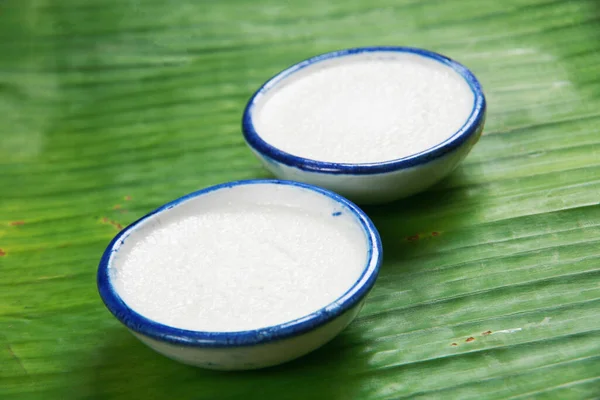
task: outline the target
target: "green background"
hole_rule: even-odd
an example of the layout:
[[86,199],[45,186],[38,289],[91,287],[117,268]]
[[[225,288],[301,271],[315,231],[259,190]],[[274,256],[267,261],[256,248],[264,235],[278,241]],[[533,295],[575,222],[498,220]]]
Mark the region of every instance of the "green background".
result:
[[[368,0],[324,1],[60,0],[3,0],[0,9],[0,398],[193,399],[386,399],[408,397],[478,399],[511,398],[600,398],[600,7],[599,1],[501,0]],[[104,308],[95,289],[95,270],[102,251],[118,229],[156,207],[185,193],[228,180],[269,176],[245,147],[240,130],[241,111],[252,92],[271,75],[302,59],[331,50],[364,45],[411,45],[441,52],[467,65],[482,81],[488,100],[488,123],[481,141],[453,176],[423,194],[391,205],[364,208],[381,231],[386,256],[378,282],[358,319],[335,340],[306,357],[277,368],[241,373],[217,373],[180,365],[154,353],[129,334]]]

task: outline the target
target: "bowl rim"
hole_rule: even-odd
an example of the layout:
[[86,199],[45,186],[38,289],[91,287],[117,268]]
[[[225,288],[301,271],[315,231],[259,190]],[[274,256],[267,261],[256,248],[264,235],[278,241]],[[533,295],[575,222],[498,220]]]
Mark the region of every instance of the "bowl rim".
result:
[[[108,310],[124,325],[135,332],[156,340],[182,346],[205,347],[209,348],[251,346],[296,336],[323,325],[332,320],[359,303],[373,287],[379,271],[383,255],[382,243],[379,234],[370,218],[356,205],[340,195],[316,186],[299,182],[273,179],[253,179],[235,181],[212,186],[188,194],[167,203],[133,222],[115,236],[105,250],[99,263],[97,275],[97,285],[100,296]],[[367,239],[367,262],[359,278],[344,294],[326,306],[306,316],[287,322],[267,327],[251,330],[231,332],[211,332],[182,329],[165,325],[143,316],[132,309],[122,300],[112,285],[109,270],[113,257],[127,238],[141,223],[154,216],[202,195],[223,189],[255,184],[286,185],[312,191],[330,198],[345,207],[357,220]]]
[[[242,118],[242,129],[244,137],[248,145],[266,159],[305,171],[329,174],[364,175],[386,173],[415,166],[426,163],[440,157],[457,148],[467,141],[472,136],[477,134],[485,119],[486,102],[481,85],[473,73],[465,66],[441,54],[420,48],[400,46],[374,46],[344,49],[321,54],[292,65],[269,79],[251,96],[245,108]],[[270,144],[259,135],[254,126],[253,119],[253,112],[257,101],[269,91],[299,71],[322,61],[364,53],[378,53],[376,52],[409,53],[425,57],[439,62],[449,67],[459,74],[466,82],[474,95],[474,104],[470,115],[461,128],[446,140],[418,153],[396,159],[380,162],[358,163],[340,163],[315,160],[293,155]]]

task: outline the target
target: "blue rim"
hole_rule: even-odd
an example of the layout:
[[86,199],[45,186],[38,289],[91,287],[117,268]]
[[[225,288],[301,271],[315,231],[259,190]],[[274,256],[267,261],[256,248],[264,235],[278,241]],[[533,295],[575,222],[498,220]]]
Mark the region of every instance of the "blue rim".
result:
[[[319,55],[296,64],[284,70],[270,79],[256,91],[249,101],[245,109],[242,120],[242,128],[245,139],[249,146],[266,158],[300,170],[331,174],[363,175],[384,173],[411,167],[428,162],[445,154],[457,148],[477,133],[485,118],[486,102],[480,83],[471,71],[461,64],[440,54],[423,49],[407,47],[366,47],[341,50]],[[316,63],[335,58],[370,52],[396,52],[417,54],[437,61],[451,68],[464,78],[474,95],[474,102],[472,112],[464,125],[447,140],[420,153],[397,159],[383,162],[365,163],[337,163],[314,160],[292,155],[271,145],[261,138],[255,129],[252,115],[256,100],[290,76],[299,71]]]
[[[134,222],[121,231],[110,243],[103,254],[98,267],[97,282],[99,293],[105,305],[118,320],[133,331],[157,340],[179,345],[201,347],[223,347],[250,346],[294,336],[313,329],[330,321],[354,306],[370,291],[377,277],[383,254],[381,239],[375,227],[366,214],[350,201],[332,192],[312,185],[291,181],[258,179],[230,182],[206,188],[181,197],[158,208]],[[327,306],[307,316],[282,324],[254,330],[234,332],[208,332],[187,330],[170,327],[146,318],[129,308],[116,292],[110,281],[109,268],[112,258],[126,239],[141,223],[155,215],[192,199],[217,190],[252,184],[270,184],[294,186],[317,192],[334,200],[349,210],[360,223],[368,240],[368,254],[367,263],[361,276],[345,294]],[[377,254],[372,253],[375,247]]]

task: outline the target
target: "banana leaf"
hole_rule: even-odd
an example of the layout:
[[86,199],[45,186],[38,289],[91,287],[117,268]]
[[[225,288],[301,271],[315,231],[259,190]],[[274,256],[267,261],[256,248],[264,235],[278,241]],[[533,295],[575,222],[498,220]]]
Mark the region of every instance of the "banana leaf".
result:
[[[241,1],[143,0],[2,0],[0,6],[0,399],[367,399],[430,398],[451,399],[600,398],[600,3],[595,0],[454,0]],[[436,50],[469,66],[483,83],[489,105],[486,132],[464,163],[450,177],[424,193],[389,205],[365,207],[381,233],[386,254],[380,277],[359,317],[339,337],[307,356],[284,365],[263,370],[227,373],[207,371],[172,362],[142,345],[106,311],[96,291],[95,273],[101,252],[120,228],[174,197],[223,181],[269,176],[245,146],[240,129],[241,112],[251,93],[273,74],[302,59],[336,49],[373,45],[406,45]]]

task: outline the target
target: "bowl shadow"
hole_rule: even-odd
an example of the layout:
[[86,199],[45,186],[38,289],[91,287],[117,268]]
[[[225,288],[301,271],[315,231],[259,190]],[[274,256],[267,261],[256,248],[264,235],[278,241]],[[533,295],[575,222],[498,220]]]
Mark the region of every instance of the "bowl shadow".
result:
[[[344,332],[322,347],[305,356],[282,365],[257,370],[243,371],[212,371],[178,363],[156,353],[138,340],[122,326],[117,326],[104,334],[103,344],[96,353],[95,367],[89,383],[82,390],[77,397],[100,399],[109,398],[138,398],[169,399],[177,398],[218,399],[258,398],[265,399],[300,399],[315,398],[315,393],[319,393],[319,398],[336,400],[355,398],[358,381],[352,378],[352,371],[365,369],[365,365],[358,365],[354,347],[339,345],[346,340],[354,341],[348,332]],[[84,365],[90,365],[89,359]]]
[[368,205],[361,207],[373,221],[381,237],[384,251],[384,259],[382,267],[383,273],[391,268],[406,268],[405,261],[422,255],[434,253],[447,240],[442,237],[444,232],[453,230],[468,225],[468,220],[474,216],[477,211],[473,205],[478,202],[467,190],[473,183],[464,175],[460,166],[456,171],[427,190],[416,195],[387,204],[377,205]]

